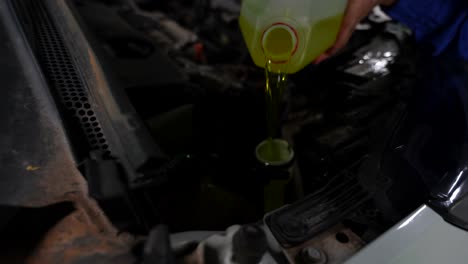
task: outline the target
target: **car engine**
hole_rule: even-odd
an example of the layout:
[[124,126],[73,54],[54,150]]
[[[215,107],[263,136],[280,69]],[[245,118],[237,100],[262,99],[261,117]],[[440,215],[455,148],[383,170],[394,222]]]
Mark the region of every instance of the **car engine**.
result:
[[[121,96],[128,100],[159,150],[156,156],[140,165],[130,183],[112,175],[121,171],[107,163],[113,156],[98,129],[87,139],[93,142],[91,156],[77,154],[90,194],[119,232],[138,237],[134,253],[142,259],[142,263],[333,263],[342,263],[424,202],[427,192],[421,179],[404,154],[405,128],[422,55],[413,41],[412,31],[390,19],[378,7],[360,23],[349,44],[339,54],[319,65],[312,64],[290,78],[282,103],[282,135],[294,148],[295,158],[289,166],[273,173],[255,159],[254,148],[266,135],[266,124],[264,94],[265,73],[253,64],[238,26],[240,0],[178,0],[168,1],[146,0],[71,0],[66,2],[95,51],[105,73],[112,77],[112,87],[121,87]],[[291,175],[282,194],[281,206],[266,211],[265,203],[269,186],[285,175]],[[130,143],[125,152],[138,153]],[[78,119],[89,121],[93,116],[83,117],[78,113]],[[67,95],[60,94],[66,105]],[[77,105],[70,102],[70,110]]]

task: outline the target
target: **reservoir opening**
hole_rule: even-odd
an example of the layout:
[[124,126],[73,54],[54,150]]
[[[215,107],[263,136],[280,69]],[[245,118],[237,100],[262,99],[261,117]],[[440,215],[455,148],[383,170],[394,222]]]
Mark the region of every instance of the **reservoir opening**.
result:
[[294,157],[294,152],[288,142],[284,140],[280,139],[267,139],[258,145],[255,152],[257,160],[267,165],[276,166],[281,166],[289,163]]
[[295,51],[297,46],[297,36],[293,28],[285,24],[276,24],[265,30],[262,41],[262,47],[266,57],[273,60],[276,63],[285,61],[284,62],[288,61]]

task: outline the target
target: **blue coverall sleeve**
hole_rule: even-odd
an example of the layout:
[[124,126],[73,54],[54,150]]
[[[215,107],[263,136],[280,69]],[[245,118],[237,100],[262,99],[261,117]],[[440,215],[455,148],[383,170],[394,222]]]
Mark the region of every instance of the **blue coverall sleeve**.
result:
[[397,3],[386,11],[390,16],[411,28],[414,32],[416,39],[421,42],[430,45],[434,54],[437,55],[446,50],[449,46],[458,49],[459,55],[468,60],[468,0],[397,0]]

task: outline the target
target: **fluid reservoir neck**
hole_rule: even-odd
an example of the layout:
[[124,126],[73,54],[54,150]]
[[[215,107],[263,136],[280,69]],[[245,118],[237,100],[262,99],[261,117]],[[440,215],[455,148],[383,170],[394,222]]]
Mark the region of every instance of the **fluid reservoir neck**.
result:
[[280,63],[289,61],[289,60],[296,51],[298,46],[298,42],[297,31],[291,26],[287,24],[283,23],[275,23],[265,31],[262,38],[262,47],[266,58],[271,60],[276,63]]

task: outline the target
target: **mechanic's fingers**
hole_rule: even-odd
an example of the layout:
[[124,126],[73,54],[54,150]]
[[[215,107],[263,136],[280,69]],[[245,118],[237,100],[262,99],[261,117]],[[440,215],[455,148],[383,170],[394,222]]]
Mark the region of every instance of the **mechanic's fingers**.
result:
[[342,22],[342,24],[340,30],[338,34],[335,42],[333,46],[318,57],[313,61],[314,64],[318,64],[329,58],[329,57],[333,55],[343,48],[346,45],[350,38],[352,34],[357,23],[355,24],[353,20],[352,22],[352,18],[347,12]]
[[318,64],[326,60],[330,57],[327,53],[325,53],[320,55],[311,63],[315,64]]
[[323,54],[316,59],[313,63],[317,64],[335,54],[340,50],[345,47],[352,35],[357,25],[372,9],[376,4],[376,0],[349,0],[345,11],[345,15],[342,22],[341,27],[334,45],[328,50]]

